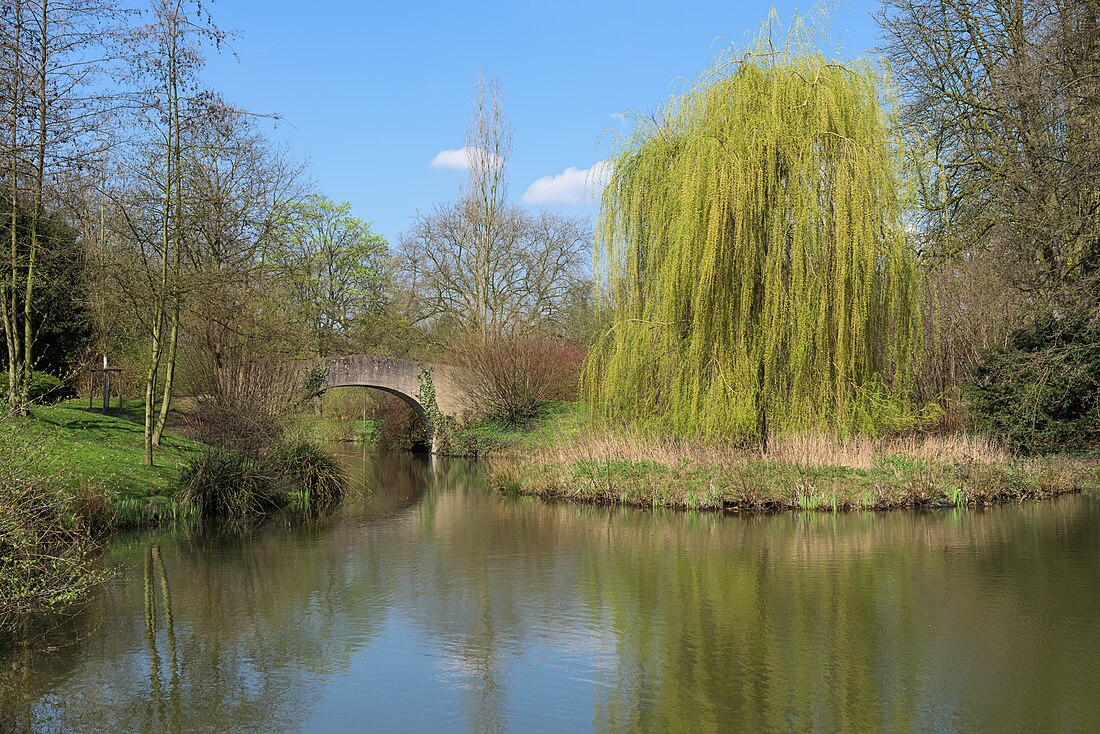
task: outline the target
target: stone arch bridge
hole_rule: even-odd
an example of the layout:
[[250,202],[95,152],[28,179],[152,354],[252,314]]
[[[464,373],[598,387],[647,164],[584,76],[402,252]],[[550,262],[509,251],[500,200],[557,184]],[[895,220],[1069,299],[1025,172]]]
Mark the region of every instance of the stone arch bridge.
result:
[[368,387],[388,392],[402,399],[427,423],[426,406],[421,403],[421,376],[425,373],[430,375],[438,410],[445,415],[461,418],[471,407],[465,392],[454,380],[455,368],[439,364],[365,355],[351,355],[318,360],[313,363],[316,375],[322,379],[310,386],[310,391],[316,395],[337,387]]

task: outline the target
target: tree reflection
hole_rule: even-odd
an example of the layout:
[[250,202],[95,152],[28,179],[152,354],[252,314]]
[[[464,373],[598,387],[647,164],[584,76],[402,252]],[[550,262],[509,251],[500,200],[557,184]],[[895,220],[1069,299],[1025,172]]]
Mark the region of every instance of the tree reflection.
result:
[[393,514],[411,506],[423,494],[430,479],[430,464],[421,459],[401,458],[365,461],[357,467],[380,490],[358,494],[361,505],[343,519],[324,519],[305,525],[232,530],[199,538],[166,536],[116,543],[113,555],[121,575],[106,592],[97,596],[82,619],[58,631],[59,638],[69,637],[58,654],[34,656],[13,651],[0,655],[0,731],[261,731],[300,729],[310,715],[324,676],[349,667],[353,651],[372,642],[386,617],[393,582],[377,554],[363,551],[362,518]]
[[[485,488],[476,465],[367,457],[359,468],[376,486],[361,506],[304,527],[280,525],[216,538],[145,537],[116,544],[115,558],[127,569],[71,632],[82,640],[52,656],[0,655],[0,731],[215,731],[338,730],[365,717],[382,729],[416,728],[414,722],[441,719],[471,731],[542,729],[620,731],[1047,729],[1100,720],[1100,575],[1100,500],[1090,497],[985,512],[816,514],[747,518],[556,505],[525,499],[501,499]],[[336,704],[327,695],[345,688],[355,692]],[[396,691],[392,680],[412,680],[413,691]],[[428,657],[428,674],[413,664]]]

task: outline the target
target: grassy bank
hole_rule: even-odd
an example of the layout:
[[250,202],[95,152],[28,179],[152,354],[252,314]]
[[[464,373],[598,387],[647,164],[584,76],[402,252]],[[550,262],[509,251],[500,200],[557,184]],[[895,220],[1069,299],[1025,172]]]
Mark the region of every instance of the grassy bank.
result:
[[492,419],[473,422],[456,431],[448,437],[445,454],[450,456],[469,457],[520,457],[532,452],[542,452],[552,446],[570,442],[584,433],[587,425],[587,418],[581,405],[573,403],[551,402],[542,406],[534,419],[525,426],[514,426]]
[[379,421],[372,419],[345,419],[324,415],[304,417],[302,421],[305,432],[315,440],[325,443],[353,443],[371,445],[375,442],[379,429]]
[[[154,453],[154,467],[144,467],[144,431],[142,401],[128,401],[125,413],[103,415],[98,409],[88,410],[86,401],[71,400],[53,405],[34,407],[26,418],[12,417],[0,424],[0,449],[13,454],[33,452],[42,473],[48,476],[51,485],[67,496],[74,518],[103,529],[145,527],[195,519],[195,514],[224,516],[235,521],[276,508],[311,508],[328,505],[343,491],[336,464],[311,440],[289,440],[273,445],[263,461],[245,459],[166,431]],[[259,487],[256,498],[248,497],[248,487]],[[187,411],[187,399],[179,401],[182,410]]]
[[7,419],[1,429],[0,443],[6,451],[34,451],[49,473],[51,481],[71,493],[79,510],[97,523],[112,527],[128,527],[160,523],[174,519],[180,511],[176,498],[179,473],[203,448],[202,444],[166,432],[157,450],[153,467],[144,467],[144,435],[141,400],[127,401],[125,413],[104,415],[95,410],[89,411],[85,400],[74,399],[54,405],[33,407],[28,417]]
[[[143,426],[123,416],[103,415],[87,410],[87,403],[75,400],[49,406],[34,406],[27,417],[0,416],[0,645],[17,638],[30,639],[40,627],[48,627],[55,614],[79,606],[109,573],[101,561],[104,530],[174,521],[182,513],[176,497],[179,470],[197,454],[200,444],[166,434],[154,467],[144,467]],[[130,405],[131,415],[138,415],[139,406]]]
[[1040,499],[1100,486],[1100,460],[1076,457],[1017,458],[985,439],[964,435],[842,441],[817,435],[773,441],[767,453],[732,446],[706,445],[611,432],[593,432],[577,411],[562,411],[522,437],[501,443],[490,464],[494,484],[502,493],[590,503],[703,510],[745,511],[886,509],[976,506]]
[[205,520],[247,523],[270,512],[286,510],[310,516],[337,505],[347,486],[338,460],[312,441],[285,434],[265,445],[263,452],[250,458],[166,432],[154,453],[155,466],[144,467],[144,431],[142,406],[136,401],[127,405],[127,413],[103,415],[78,399],[34,408],[27,417],[0,416],[0,645],[53,618],[52,614],[82,602],[107,573],[100,560],[107,530],[173,524],[195,530]]

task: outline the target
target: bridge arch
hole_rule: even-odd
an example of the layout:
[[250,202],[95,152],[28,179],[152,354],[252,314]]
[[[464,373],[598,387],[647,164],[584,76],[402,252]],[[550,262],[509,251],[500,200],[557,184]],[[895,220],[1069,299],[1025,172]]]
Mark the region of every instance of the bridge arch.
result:
[[421,386],[421,377],[425,372],[430,376],[435,393],[436,406],[442,414],[460,418],[467,410],[466,394],[453,382],[452,368],[437,364],[369,355],[349,355],[320,360],[315,364],[323,370],[323,378],[313,392],[318,395],[330,389],[341,387],[362,387],[378,389],[397,396],[409,405],[426,424],[430,426],[425,405],[420,402]]

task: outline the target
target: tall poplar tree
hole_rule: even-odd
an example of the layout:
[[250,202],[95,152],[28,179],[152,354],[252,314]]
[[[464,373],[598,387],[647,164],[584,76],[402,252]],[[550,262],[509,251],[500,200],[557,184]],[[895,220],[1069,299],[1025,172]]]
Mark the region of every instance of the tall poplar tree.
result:
[[603,195],[596,244],[597,270],[608,279],[614,325],[590,353],[585,382],[588,397],[606,418],[639,422],[678,435],[754,438],[802,430],[869,432],[904,422],[921,325],[915,259],[906,242],[897,145],[882,80],[868,63],[836,64],[799,39],[810,35],[796,24],[783,48],[774,48],[766,38],[750,54],[719,58],[700,83],[649,118],[636,117],[634,131],[613,158],[613,175]]
[[485,343],[505,335],[531,333],[558,319],[578,279],[583,251],[590,238],[590,228],[584,220],[546,212],[538,216],[508,203],[508,164],[512,150],[512,126],[503,110],[504,94],[497,79],[480,76],[476,82],[474,103],[467,126],[465,154],[469,177],[457,201],[436,205],[430,213],[417,213],[412,226],[401,238],[402,270],[416,305],[410,312],[411,321],[438,326],[450,323],[463,333],[478,334]]

